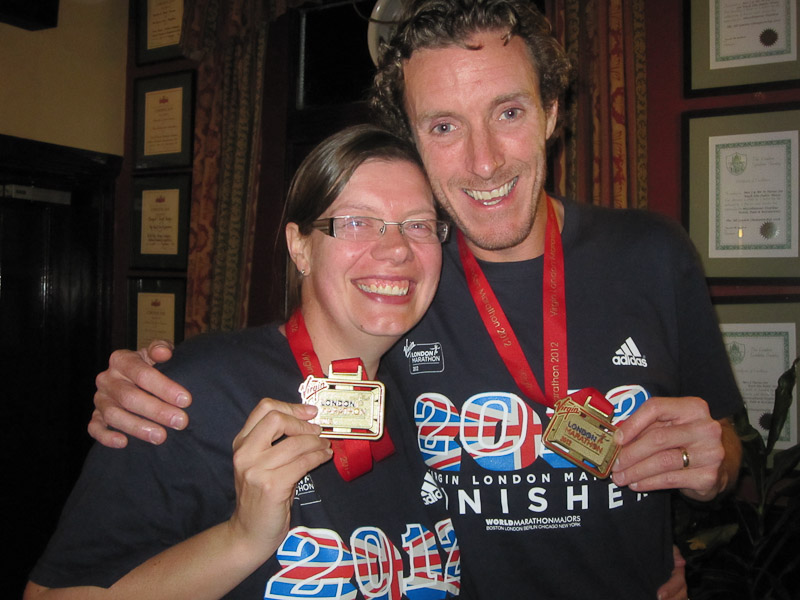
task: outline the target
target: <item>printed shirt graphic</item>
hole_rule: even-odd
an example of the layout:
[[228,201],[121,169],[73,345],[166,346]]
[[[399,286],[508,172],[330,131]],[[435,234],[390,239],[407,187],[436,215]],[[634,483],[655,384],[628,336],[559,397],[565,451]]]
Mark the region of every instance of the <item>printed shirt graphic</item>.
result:
[[628,337],[616,352],[612,360],[612,364],[619,366],[625,366],[632,365],[636,366],[647,367],[647,362],[646,357],[643,356],[636,344],[631,337]]
[[[363,527],[354,531],[349,540],[349,546],[336,532],[325,529],[313,529],[300,526],[291,530],[277,552],[277,558],[283,568],[269,579],[264,595],[265,599],[307,598],[330,599],[347,598],[432,600],[458,595],[460,586],[460,571],[458,549],[450,521],[446,520],[437,524],[435,533],[418,524],[408,525],[402,540],[404,548],[398,549],[383,531],[374,527]],[[447,562],[443,565],[438,550],[440,546],[447,550]],[[405,553],[409,568],[406,574],[401,553]]]
[[[285,339],[274,325],[227,334],[198,336],[179,346],[164,372],[192,390],[194,401],[189,410],[191,426],[159,447],[135,440],[122,452],[95,446],[64,513],[63,521],[31,578],[46,587],[97,585],[106,587],[155,554],[227,519],[235,507],[231,441],[262,396],[297,402],[301,376]],[[276,553],[225,597],[254,599],[273,598],[439,600],[458,595],[461,584],[461,558],[452,523],[438,504],[426,505],[418,492],[425,468],[408,433],[414,431],[403,410],[397,411],[396,392],[387,388],[386,428],[394,432],[396,452],[353,481],[345,482],[330,461],[313,470],[296,484],[289,534]]]
[[[400,341],[383,362],[402,391],[403,402],[418,428],[416,443],[428,469],[418,488],[428,506],[445,505],[458,535],[463,567],[475,583],[480,598],[563,598],[596,597],[653,598],[672,570],[669,492],[642,494],[591,475],[543,447],[540,439],[552,413],[524,398],[490,340],[467,289],[455,244],[445,245],[442,279],[433,305],[421,323]],[[626,418],[653,396],[697,395],[707,400],[716,419],[733,413],[740,401],[724,351],[703,278],[680,228],[640,211],[613,211],[565,202],[564,244],[566,265],[569,389],[593,387],[605,393],[615,406],[615,420]],[[542,260],[513,263],[480,263],[539,382],[543,384],[541,309]],[[416,372],[404,349],[434,346],[438,348],[444,368],[441,372]]]
[[412,342],[405,345],[403,351],[409,362],[409,373],[438,372],[444,371],[444,358],[441,349],[441,344],[437,342],[426,344],[416,344]]

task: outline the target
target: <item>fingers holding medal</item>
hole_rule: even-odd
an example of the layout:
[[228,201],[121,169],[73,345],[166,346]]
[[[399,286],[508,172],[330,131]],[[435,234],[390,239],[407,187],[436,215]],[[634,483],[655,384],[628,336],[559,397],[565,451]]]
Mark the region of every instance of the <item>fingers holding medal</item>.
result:
[[254,552],[267,551],[282,540],[288,530],[289,514],[297,483],[310,471],[331,458],[330,441],[320,437],[320,427],[308,422],[316,413],[315,408],[297,404],[290,404],[264,398],[253,410],[233,443],[234,484],[236,492],[236,506],[230,520],[234,532],[253,546]]
[[718,476],[725,452],[722,442],[722,425],[710,416],[706,402],[699,398],[688,397],[680,398],[652,397],[626,421],[619,423],[615,438],[621,449],[612,470],[612,479],[618,486],[627,486],[636,491],[644,492],[662,489],[679,489],[685,494],[698,499],[704,499],[717,493]]

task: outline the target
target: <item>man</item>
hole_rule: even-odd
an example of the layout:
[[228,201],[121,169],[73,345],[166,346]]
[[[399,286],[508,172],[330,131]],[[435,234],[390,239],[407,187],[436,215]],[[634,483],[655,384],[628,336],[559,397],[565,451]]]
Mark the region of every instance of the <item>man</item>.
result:
[[[544,191],[547,141],[556,127],[560,97],[567,83],[568,64],[543,18],[523,0],[421,0],[414,3],[382,58],[372,101],[378,115],[391,127],[412,137],[420,151],[437,199],[464,236],[446,246],[441,286],[428,315],[385,357],[385,366],[400,386],[417,423],[417,443],[430,471],[422,495],[428,503],[446,502],[460,539],[463,563],[484,598],[541,597],[653,598],[672,567],[668,492],[674,489],[695,500],[710,500],[733,484],[739,468],[740,446],[727,418],[741,405],[700,271],[690,245],[677,227],[645,213],[605,210],[548,198]],[[97,410],[89,431],[104,443],[124,445],[124,435],[105,429],[106,423],[158,443],[166,431],[119,410],[119,404],[178,429],[187,417],[168,404],[152,409],[153,399],[134,392],[132,381],[177,405],[186,405],[189,393],[161,379],[131,352],[112,355],[110,370],[98,377]],[[588,473],[542,443],[555,401],[571,394],[576,400],[597,399],[596,388],[610,400],[620,421],[615,439],[621,447],[609,481]],[[589,426],[598,412],[584,407],[562,434],[597,440],[598,454],[607,451],[607,440]],[[105,385],[123,378],[121,386],[110,397]]]

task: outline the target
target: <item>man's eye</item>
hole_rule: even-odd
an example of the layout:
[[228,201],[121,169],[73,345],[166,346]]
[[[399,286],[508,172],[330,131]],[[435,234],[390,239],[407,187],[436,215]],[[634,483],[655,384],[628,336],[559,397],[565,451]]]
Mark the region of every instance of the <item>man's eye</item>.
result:
[[519,108],[511,108],[503,111],[501,115],[501,119],[506,120],[512,120],[518,117],[521,111]]
[[454,128],[451,123],[439,123],[433,127],[433,133],[438,134],[443,134],[450,133]]

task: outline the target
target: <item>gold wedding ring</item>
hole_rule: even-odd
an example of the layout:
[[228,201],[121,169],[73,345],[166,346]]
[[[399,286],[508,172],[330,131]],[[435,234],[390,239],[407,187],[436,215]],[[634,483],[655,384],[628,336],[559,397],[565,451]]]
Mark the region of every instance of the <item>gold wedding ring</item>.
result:
[[683,468],[688,468],[690,464],[690,458],[688,453],[686,449],[684,448],[679,448],[680,452],[681,450],[683,464]]

